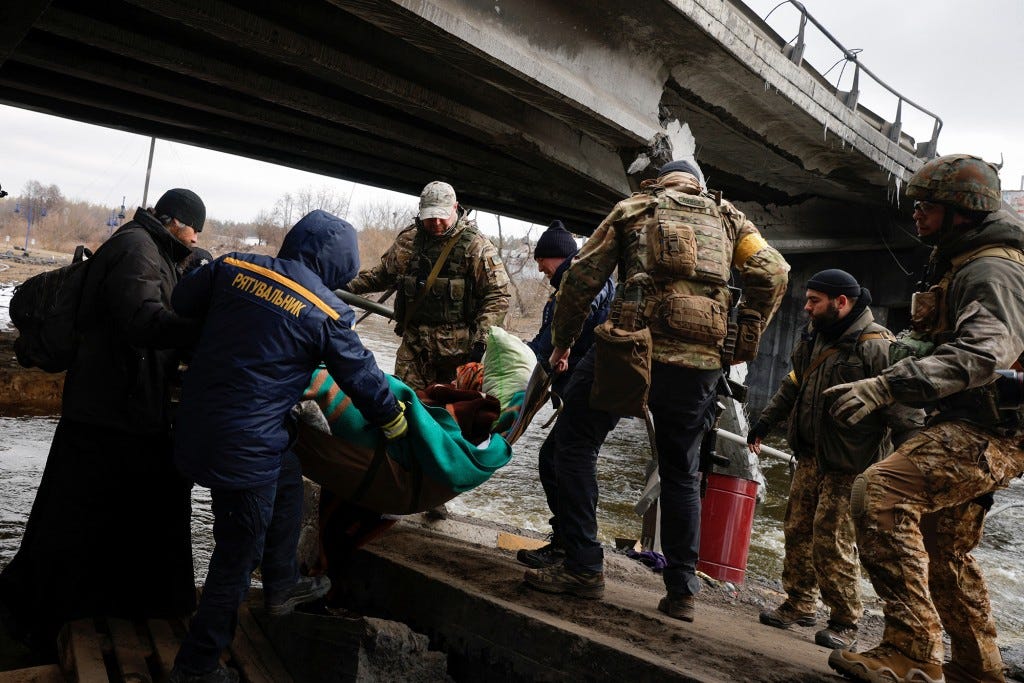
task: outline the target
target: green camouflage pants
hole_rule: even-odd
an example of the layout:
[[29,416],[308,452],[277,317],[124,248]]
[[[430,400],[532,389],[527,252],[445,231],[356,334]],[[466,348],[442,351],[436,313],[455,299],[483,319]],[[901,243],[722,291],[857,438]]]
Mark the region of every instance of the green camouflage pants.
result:
[[[973,501],[984,494],[1007,486],[1010,480],[1024,472],[1024,453],[1017,438],[1001,437],[962,422],[949,422],[932,425],[904,443],[894,454],[869,468],[854,487],[853,504],[862,559],[877,592],[884,601],[885,629],[882,639],[917,661],[936,663],[943,662],[942,626],[951,638],[952,661],[973,671],[1000,670],[1001,664],[987,590],[980,568],[970,553],[981,540],[986,510]],[[857,500],[863,490],[863,504]]]
[[797,612],[815,612],[817,594],[820,589],[822,602],[830,608],[832,621],[855,626],[862,613],[859,579],[860,575],[854,529],[850,511],[850,491],[855,475],[819,472],[815,458],[805,457],[799,460],[791,485],[784,523],[785,551],[782,581],[789,605]]
[[468,328],[463,325],[445,325],[433,326],[412,326],[406,330],[401,344],[396,353],[395,371],[394,375],[416,391],[436,383],[449,383],[455,380],[457,367],[467,362],[470,348],[470,336]]

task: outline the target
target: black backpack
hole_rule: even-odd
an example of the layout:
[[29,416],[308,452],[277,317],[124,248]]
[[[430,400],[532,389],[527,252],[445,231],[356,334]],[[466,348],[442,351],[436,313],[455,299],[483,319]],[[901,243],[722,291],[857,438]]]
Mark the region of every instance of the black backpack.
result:
[[9,308],[11,320],[20,333],[13,347],[18,361],[23,367],[37,367],[47,372],[61,372],[69,368],[76,354],[79,340],[78,323],[82,298],[93,253],[82,244],[76,248],[71,264],[33,276],[14,289]]

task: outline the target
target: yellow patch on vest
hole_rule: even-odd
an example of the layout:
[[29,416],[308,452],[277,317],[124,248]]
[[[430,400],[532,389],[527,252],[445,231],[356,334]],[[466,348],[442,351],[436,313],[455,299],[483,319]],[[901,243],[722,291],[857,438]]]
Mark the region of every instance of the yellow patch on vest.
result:
[[741,238],[735,248],[733,258],[733,266],[739,269],[744,265],[749,258],[763,249],[769,246],[766,240],[758,233],[749,233]]

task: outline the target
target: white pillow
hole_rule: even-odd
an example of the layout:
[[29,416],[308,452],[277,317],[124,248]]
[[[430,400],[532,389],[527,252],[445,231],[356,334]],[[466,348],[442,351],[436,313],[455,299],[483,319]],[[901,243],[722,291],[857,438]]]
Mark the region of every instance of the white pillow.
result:
[[489,331],[487,345],[483,360],[483,391],[499,400],[502,408],[506,407],[517,392],[525,391],[537,361],[534,352],[521,339],[497,326],[492,326]]

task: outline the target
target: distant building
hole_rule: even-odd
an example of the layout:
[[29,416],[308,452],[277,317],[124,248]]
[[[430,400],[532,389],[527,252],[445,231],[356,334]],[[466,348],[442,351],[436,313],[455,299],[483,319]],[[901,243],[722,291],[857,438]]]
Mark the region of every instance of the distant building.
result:
[[1003,201],[1010,205],[1015,210],[1019,216],[1024,217],[1024,190],[1012,191],[1003,191],[1002,194]]
[[256,246],[261,245],[262,241],[259,237],[253,236],[249,236],[241,239],[242,244],[246,246]]

